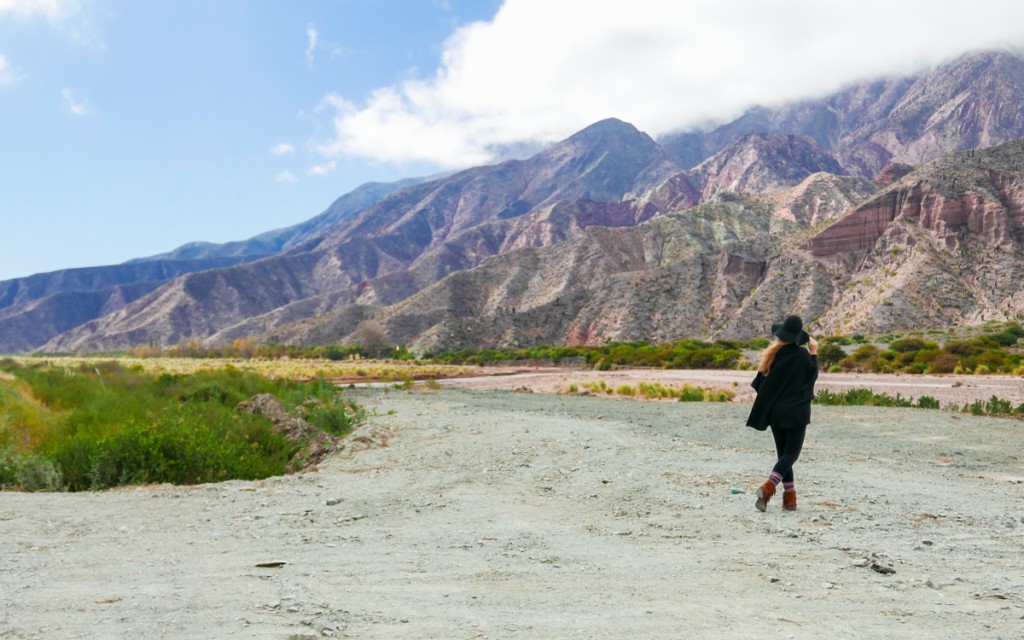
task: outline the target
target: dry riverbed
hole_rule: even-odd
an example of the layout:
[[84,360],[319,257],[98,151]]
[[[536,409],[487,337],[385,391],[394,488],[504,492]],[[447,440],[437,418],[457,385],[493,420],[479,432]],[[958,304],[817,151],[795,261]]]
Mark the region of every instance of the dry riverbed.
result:
[[1024,423],[929,410],[818,406],[797,473],[800,510],[757,512],[752,492],[771,468],[770,436],[742,427],[749,405],[647,402],[607,398],[444,388],[440,390],[362,390],[355,392],[374,415],[352,437],[346,450],[309,473],[257,482],[231,482],[193,487],[156,486],[79,494],[0,494],[0,638],[495,638],[1024,638]]

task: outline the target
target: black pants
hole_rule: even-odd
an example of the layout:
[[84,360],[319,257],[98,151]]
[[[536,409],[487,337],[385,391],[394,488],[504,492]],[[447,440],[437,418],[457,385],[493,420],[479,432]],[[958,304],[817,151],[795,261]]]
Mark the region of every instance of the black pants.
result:
[[807,426],[792,428],[781,428],[772,426],[771,430],[775,443],[778,459],[772,471],[780,474],[785,482],[794,482],[794,477],[792,468],[798,459],[803,445]]

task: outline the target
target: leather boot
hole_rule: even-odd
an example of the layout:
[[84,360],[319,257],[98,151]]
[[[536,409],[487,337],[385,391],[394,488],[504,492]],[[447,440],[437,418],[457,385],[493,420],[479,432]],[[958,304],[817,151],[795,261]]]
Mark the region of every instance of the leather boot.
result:
[[757,509],[763,512],[766,511],[767,505],[769,501],[776,491],[776,485],[770,481],[767,481],[759,487],[756,493],[757,497],[757,500],[755,505]]
[[789,511],[795,511],[797,508],[797,495],[795,490],[783,491],[783,509]]

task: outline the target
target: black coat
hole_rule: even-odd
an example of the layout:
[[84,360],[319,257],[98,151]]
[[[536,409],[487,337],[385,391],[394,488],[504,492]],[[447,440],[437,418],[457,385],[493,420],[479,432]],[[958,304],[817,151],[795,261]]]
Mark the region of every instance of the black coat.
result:
[[783,347],[777,352],[768,376],[763,376],[759,371],[750,385],[758,391],[746,425],[763,431],[770,425],[780,428],[793,428],[804,427],[810,423],[811,405],[814,395],[814,384],[818,375],[818,357],[793,343]]

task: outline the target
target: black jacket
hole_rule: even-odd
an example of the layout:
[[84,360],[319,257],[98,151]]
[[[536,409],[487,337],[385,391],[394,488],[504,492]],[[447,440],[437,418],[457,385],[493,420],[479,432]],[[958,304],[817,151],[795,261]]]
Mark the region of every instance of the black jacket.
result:
[[810,423],[811,403],[814,396],[814,384],[818,375],[818,365],[817,356],[794,344],[789,344],[778,351],[768,376],[763,376],[759,371],[751,384],[757,394],[746,425],[762,431],[770,425],[780,428],[793,428],[804,427]]

